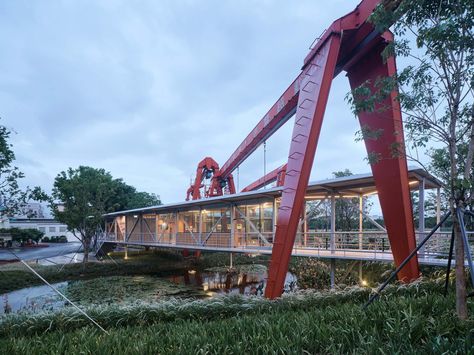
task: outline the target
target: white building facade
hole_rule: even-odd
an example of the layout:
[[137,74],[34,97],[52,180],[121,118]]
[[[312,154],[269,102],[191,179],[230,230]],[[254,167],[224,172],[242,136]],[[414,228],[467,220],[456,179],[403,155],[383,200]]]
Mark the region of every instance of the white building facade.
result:
[[44,233],[45,236],[49,238],[53,237],[66,236],[68,242],[73,242],[77,241],[77,239],[72,232],[68,231],[67,225],[61,223],[53,219],[43,218],[9,218],[7,224],[4,228],[34,229],[36,229]]

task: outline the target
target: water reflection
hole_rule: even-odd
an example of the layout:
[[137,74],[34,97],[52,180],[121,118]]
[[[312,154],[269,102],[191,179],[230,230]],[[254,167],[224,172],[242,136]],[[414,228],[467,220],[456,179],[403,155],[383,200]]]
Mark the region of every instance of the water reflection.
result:
[[[252,272],[240,273],[236,271],[206,272],[194,271],[196,272],[186,272],[181,275],[175,275],[167,279],[175,283],[202,288],[210,297],[214,294],[223,294],[236,293],[244,295],[255,295],[260,296],[264,294],[267,276],[267,272]],[[288,272],[286,276],[285,283],[284,292],[291,292],[297,290],[297,283],[296,276]]]
[[[39,286],[26,288],[1,295],[2,306],[0,309],[0,314],[17,313],[34,313],[42,311],[48,311],[57,309],[64,306],[64,302],[49,286],[45,285],[43,286]],[[68,282],[61,282],[52,285],[58,290],[67,286]]]
[[[211,297],[217,294],[235,294],[263,296],[266,284],[267,272],[262,269],[257,269],[253,271],[239,272],[235,270],[227,271],[213,271],[201,272],[192,270],[166,278],[167,280],[177,284],[185,285],[192,288],[203,290],[207,296]],[[0,295],[1,306],[0,309],[0,315],[11,313],[34,313],[59,309],[67,305],[63,299],[47,285],[42,286],[30,287]],[[292,273],[287,273],[285,283],[284,292],[291,292],[297,289],[296,277]],[[66,291],[68,284],[76,281],[66,281],[51,285],[62,292]],[[144,277],[137,274],[135,278]]]

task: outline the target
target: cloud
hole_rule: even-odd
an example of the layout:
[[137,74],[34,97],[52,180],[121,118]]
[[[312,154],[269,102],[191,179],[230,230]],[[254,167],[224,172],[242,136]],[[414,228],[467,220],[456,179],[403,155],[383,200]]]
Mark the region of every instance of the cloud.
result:
[[[86,165],[105,168],[139,189],[160,194],[164,202],[182,200],[198,162],[205,156],[212,156],[222,165],[249,132],[297,75],[310,44],[333,20],[351,10],[357,4],[344,0],[323,3],[306,0],[294,3],[282,1],[255,1],[233,2],[211,1],[59,1],[25,1],[0,3],[0,69],[0,112],[1,122],[19,132],[12,138],[17,154],[17,163],[27,175],[26,183],[50,189],[57,173],[71,166]],[[342,76],[334,82],[311,179],[329,177],[332,171],[348,168],[358,173],[370,170],[363,160],[364,146],[353,139],[357,124],[343,99],[349,88],[346,78]],[[292,127],[292,120],[267,142],[267,172],[283,163],[287,158]],[[264,174],[262,146],[239,168],[240,188]]]

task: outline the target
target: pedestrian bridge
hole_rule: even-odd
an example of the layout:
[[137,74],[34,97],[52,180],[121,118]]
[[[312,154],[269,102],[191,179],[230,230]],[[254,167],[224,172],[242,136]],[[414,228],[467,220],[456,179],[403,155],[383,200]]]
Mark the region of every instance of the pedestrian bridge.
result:
[[[282,188],[278,187],[236,194],[106,214],[105,234],[99,243],[156,247],[208,251],[220,251],[232,253],[271,254],[276,221]],[[365,205],[368,198],[377,193],[372,174],[363,174],[309,183],[303,212],[301,217],[292,255],[308,257],[389,262],[393,261],[389,240],[384,227],[368,215]],[[438,265],[446,265],[449,249],[451,232],[440,232],[435,234],[419,253],[419,262],[423,264]],[[419,191],[419,200],[423,202],[425,189],[437,189],[437,199],[436,218],[440,220],[439,181],[421,169],[409,168],[409,181],[410,189]],[[348,201],[346,205],[356,209],[356,230],[346,231],[339,231],[336,222],[337,203],[341,199]],[[425,205],[420,203],[418,216],[420,228],[417,232],[417,241],[421,240],[429,233],[424,229]],[[326,223],[325,228],[321,228],[321,223]]]
[[[313,257],[327,259],[339,259],[390,262],[393,260],[387,233],[375,232],[363,232],[362,237],[362,246],[359,245],[360,232],[335,232],[336,241],[333,249],[331,245],[331,236],[329,232],[309,233],[296,238],[301,239],[306,239],[305,243],[296,242],[292,252],[292,256]],[[232,236],[228,233],[215,233],[206,241],[195,238],[189,233],[179,233],[173,238],[166,240],[154,235],[145,233],[134,236],[126,240],[120,239],[110,234],[99,242],[131,246],[142,246],[207,251],[216,251],[234,253],[261,254],[271,254],[272,248],[271,241],[274,235],[265,234],[267,243],[260,239],[262,237],[252,233],[242,234],[242,240],[232,244]],[[440,232],[435,234],[427,244],[424,250],[418,253],[420,264],[443,266],[447,263],[451,233]],[[416,233],[420,241],[427,233]]]

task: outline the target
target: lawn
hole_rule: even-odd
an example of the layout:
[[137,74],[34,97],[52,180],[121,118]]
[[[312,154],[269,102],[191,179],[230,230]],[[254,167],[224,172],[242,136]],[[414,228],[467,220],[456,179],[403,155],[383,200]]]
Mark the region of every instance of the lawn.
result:
[[[448,297],[441,295],[442,283],[433,281],[426,281],[407,286],[391,286],[383,296],[365,311],[360,307],[368,299],[370,288],[352,288],[344,291],[328,292],[305,291],[274,301],[254,297],[228,296],[190,302],[172,300],[149,305],[95,307],[87,311],[110,332],[106,334],[93,327],[81,316],[73,311],[30,316],[24,315],[10,315],[0,322],[0,348],[3,353],[15,354],[26,353],[34,354],[65,353],[107,354],[124,353],[174,353],[178,354],[199,353],[254,353],[258,354],[275,353],[287,354],[316,353],[474,353],[474,317],[464,322],[458,321],[454,315],[454,299],[452,291]],[[473,303],[469,302],[470,312],[474,312]]]

